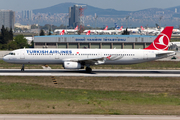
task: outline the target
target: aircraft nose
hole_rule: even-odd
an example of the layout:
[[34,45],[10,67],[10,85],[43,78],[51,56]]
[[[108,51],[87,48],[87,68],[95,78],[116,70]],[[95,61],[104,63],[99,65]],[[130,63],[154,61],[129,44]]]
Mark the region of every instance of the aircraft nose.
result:
[[8,60],[7,56],[4,56],[3,58],[3,62],[4,60],[5,62]]

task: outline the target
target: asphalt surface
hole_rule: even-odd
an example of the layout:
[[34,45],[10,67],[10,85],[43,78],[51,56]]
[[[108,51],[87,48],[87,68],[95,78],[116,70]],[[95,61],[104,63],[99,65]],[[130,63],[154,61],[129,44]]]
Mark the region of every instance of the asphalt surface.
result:
[[41,114],[37,115],[27,114],[3,114],[5,115],[0,115],[0,120],[180,120],[180,116],[157,116],[141,115],[45,115]]
[[48,70],[44,69],[25,69],[25,71],[23,72],[20,71],[20,69],[0,69],[0,76],[81,76],[98,77],[116,77],[120,76],[127,77],[180,77],[180,70],[127,70],[121,69],[123,70],[116,69],[118,70],[112,69],[95,69],[91,72],[93,73],[86,73],[85,70],[73,70],[55,69]]

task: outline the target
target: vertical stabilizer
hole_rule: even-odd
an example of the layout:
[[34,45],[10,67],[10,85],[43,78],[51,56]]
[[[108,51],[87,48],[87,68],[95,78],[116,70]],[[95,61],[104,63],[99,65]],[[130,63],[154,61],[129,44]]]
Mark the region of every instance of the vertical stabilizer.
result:
[[168,50],[168,46],[171,38],[173,27],[171,26],[169,26],[165,28],[157,37],[153,42],[154,43],[149,44],[151,45],[146,48],[144,49],[147,50]]
[[107,30],[108,28],[108,26],[106,26],[104,30]]
[[64,35],[65,30],[61,30],[63,31],[59,34],[61,35]]
[[90,35],[90,31],[91,33],[90,29],[86,34],[86,35]]

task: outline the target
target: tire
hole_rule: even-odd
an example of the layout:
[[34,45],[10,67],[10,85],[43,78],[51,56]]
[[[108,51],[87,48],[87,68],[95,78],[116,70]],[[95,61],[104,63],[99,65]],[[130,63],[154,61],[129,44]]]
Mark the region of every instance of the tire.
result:
[[86,71],[87,73],[91,73],[92,71],[93,70],[89,67],[86,67]]

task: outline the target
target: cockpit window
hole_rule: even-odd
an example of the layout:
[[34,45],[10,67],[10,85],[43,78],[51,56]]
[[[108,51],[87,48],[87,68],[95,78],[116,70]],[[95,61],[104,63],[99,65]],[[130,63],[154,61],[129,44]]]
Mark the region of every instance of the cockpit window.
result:
[[15,53],[9,53],[9,55],[15,55]]

